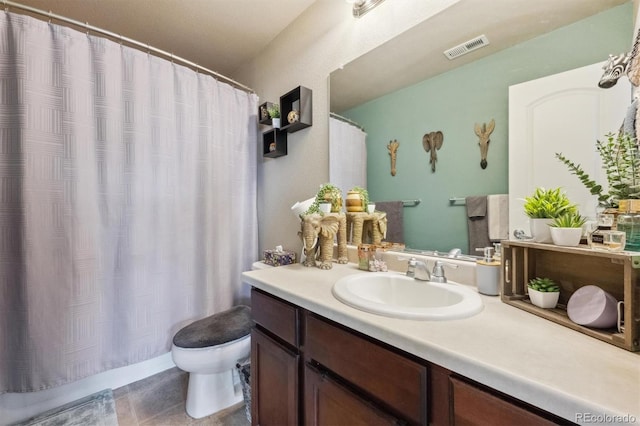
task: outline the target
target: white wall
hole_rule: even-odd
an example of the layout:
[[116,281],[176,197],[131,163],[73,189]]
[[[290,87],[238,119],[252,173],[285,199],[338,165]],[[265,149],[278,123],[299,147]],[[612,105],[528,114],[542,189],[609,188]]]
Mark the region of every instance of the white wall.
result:
[[258,176],[260,245],[261,249],[282,245],[299,253],[302,245],[298,236],[299,220],[291,213],[290,208],[294,203],[314,196],[320,184],[327,182],[329,177],[328,129],[329,95],[329,73],[419,23],[459,0],[433,0],[429,1],[401,0],[387,0],[361,18],[353,18],[350,5],[344,0],[318,0],[272,42],[260,55],[241,67],[235,78],[256,90],[262,101],[278,101],[279,96],[300,85],[310,88],[313,92],[313,126],[290,135],[288,139],[288,155],[274,159],[260,159]]

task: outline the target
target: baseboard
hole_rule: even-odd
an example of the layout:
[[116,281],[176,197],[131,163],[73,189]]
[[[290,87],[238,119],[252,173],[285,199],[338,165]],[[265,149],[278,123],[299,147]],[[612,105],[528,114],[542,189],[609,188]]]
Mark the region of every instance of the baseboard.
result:
[[139,363],[111,370],[79,380],[75,382],[42,391],[25,393],[7,393],[0,395],[0,426],[4,426],[23,421],[49,410],[79,399],[105,389],[115,389],[164,371],[175,366],[171,357],[171,353],[169,352],[158,357]]

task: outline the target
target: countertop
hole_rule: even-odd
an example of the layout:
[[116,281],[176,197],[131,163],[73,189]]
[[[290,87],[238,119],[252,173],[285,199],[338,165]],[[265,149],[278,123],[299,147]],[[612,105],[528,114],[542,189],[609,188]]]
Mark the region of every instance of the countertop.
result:
[[481,295],[484,305],[483,311],[471,318],[442,321],[423,321],[391,318],[368,313],[343,304],[332,296],[331,288],[338,279],[349,274],[362,273],[354,262],[345,265],[335,264],[331,270],[310,268],[297,264],[243,273],[243,282],[393,346],[576,423],[640,424],[640,354],[627,351],[503,303],[499,298]]

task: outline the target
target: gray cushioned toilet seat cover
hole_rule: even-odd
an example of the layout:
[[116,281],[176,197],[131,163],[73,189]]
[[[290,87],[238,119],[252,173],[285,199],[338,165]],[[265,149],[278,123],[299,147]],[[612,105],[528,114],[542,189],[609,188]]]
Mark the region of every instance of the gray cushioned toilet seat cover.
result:
[[187,348],[200,348],[224,344],[241,338],[250,334],[251,328],[253,324],[251,317],[251,307],[240,305],[227,310],[194,322],[186,326],[176,333],[173,339],[173,344],[178,347]]

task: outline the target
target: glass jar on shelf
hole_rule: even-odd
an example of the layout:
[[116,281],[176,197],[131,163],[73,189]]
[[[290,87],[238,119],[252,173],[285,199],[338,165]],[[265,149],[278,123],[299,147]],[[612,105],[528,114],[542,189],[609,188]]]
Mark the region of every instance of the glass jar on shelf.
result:
[[626,242],[625,246],[625,250],[634,251],[640,251],[640,213],[634,209],[635,203],[627,203],[626,206],[625,211],[617,215],[617,230],[625,233]]

